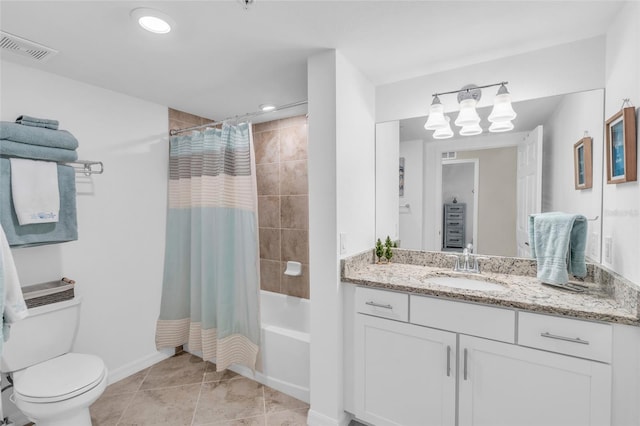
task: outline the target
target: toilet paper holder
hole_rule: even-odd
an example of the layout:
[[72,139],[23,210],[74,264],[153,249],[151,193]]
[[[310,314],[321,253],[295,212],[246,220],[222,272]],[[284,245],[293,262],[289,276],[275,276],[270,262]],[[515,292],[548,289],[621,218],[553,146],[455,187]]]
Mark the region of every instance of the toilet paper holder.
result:
[[302,266],[300,262],[292,261],[287,261],[286,267],[284,273],[285,275],[290,276],[301,276],[302,274]]

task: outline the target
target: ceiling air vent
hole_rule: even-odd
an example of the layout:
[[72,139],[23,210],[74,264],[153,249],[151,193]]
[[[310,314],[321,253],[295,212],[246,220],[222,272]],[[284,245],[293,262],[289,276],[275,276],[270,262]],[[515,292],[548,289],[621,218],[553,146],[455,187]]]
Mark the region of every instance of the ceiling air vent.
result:
[[28,57],[38,61],[44,61],[58,53],[56,50],[22,38],[0,30],[0,47],[3,52],[12,52],[19,55]]

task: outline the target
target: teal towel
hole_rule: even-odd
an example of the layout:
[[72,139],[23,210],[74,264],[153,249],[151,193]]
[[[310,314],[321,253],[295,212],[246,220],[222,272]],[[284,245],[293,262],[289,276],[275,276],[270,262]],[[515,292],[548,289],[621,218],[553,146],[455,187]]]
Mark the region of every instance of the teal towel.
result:
[[57,120],[38,118],[25,115],[21,115],[16,119],[16,123],[29,126],[47,128],[47,129],[58,130],[59,125],[59,121]]
[[32,224],[20,226],[13,205],[11,189],[11,178],[10,161],[5,158],[0,158],[0,223],[5,232],[9,245],[13,247],[42,245],[69,241],[78,240],[76,201],[75,170],[70,166],[58,165],[58,185],[60,193],[60,200],[59,221],[55,223],[48,223]]
[[553,284],[565,284],[569,282],[568,273],[578,277],[586,276],[586,267],[585,254],[587,234],[587,219],[581,215],[553,212],[535,215],[529,215],[529,242],[532,257],[537,260],[537,276],[540,281]]
[[40,160],[60,162],[72,162],[77,160],[78,156],[77,151],[68,149],[54,148],[44,146],[32,145],[5,140],[0,139],[0,156],[17,157]]
[[2,121],[0,124],[0,139],[27,144],[71,150],[78,149],[78,141],[72,134],[64,130],[54,130],[43,128],[23,125],[15,123]]

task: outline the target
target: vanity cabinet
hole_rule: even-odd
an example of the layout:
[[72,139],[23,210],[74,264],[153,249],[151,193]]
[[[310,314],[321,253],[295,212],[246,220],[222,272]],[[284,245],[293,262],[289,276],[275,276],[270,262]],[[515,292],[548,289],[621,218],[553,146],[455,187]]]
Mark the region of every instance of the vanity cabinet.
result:
[[355,344],[355,413],[358,418],[373,425],[428,426],[432,425],[455,426],[603,426],[611,424],[611,325],[515,311],[508,309],[375,289],[358,287],[356,293]]
[[460,350],[459,375],[459,426],[601,426],[610,424],[611,366],[606,364],[469,336],[461,335],[459,343]]
[[432,425],[455,426],[455,394],[456,334],[362,314],[357,314],[356,323],[358,337],[355,348],[356,360],[355,383],[357,397],[356,401],[357,418],[377,426],[404,425]]

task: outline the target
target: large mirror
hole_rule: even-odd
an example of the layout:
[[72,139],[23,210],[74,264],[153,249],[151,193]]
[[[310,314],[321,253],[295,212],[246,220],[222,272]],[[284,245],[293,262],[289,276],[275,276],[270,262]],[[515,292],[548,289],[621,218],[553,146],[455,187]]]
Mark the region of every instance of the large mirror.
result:
[[[581,214],[589,219],[586,255],[592,261],[599,262],[601,232],[604,96],[602,89],[513,103],[517,115],[512,132],[488,133],[486,118],[490,112],[490,107],[478,110],[484,131],[478,136],[457,136],[457,128],[452,126],[456,134],[453,138],[437,140],[423,127],[427,117],[415,117],[393,122],[379,123],[376,130],[376,232],[378,237],[390,236],[400,241],[400,247],[411,249],[457,251],[471,243],[475,253],[506,256],[529,257],[527,222],[529,213],[553,211]],[[592,172],[591,188],[577,189],[575,181],[575,145],[585,137],[592,138],[592,163],[585,169],[582,163],[580,173]],[[449,113],[453,122],[457,112]]]

